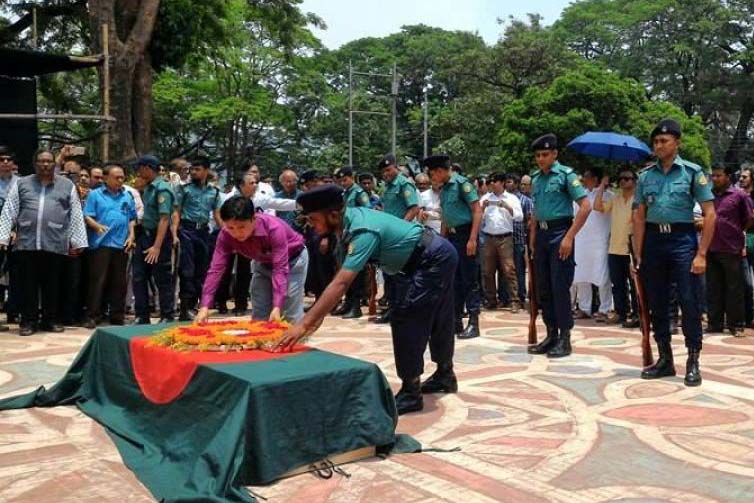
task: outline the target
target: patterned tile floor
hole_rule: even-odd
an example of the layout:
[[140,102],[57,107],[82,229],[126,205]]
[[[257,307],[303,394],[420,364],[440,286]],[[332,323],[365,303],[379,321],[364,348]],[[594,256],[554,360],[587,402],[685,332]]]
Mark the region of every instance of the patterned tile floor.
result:
[[[680,377],[656,381],[639,380],[639,332],[583,322],[574,331],[575,354],[558,362],[525,354],[527,316],[498,311],[482,315],[483,338],[457,343],[456,366],[461,388],[458,394],[426,398],[424,412],[402,417],[397,430],[413,435],[426,446],[460,451],[401,455],[385,460],[371,459],[345,466],[351,476],[320,480],[307,473],[252,491],[272,501],[315,503],[464,501],[470,503],[501,502],[584,502],[659,503],[753,502],[754,494],[754,338],[709,337],[701,358],[705,382],[700,388],[685,388]],[[146,502],[154,500],[124,465],[104,429],[72,407],[0,412],[0,502]],[[81,329],[55,335],[39,335],[22,339],[13,334],[0,334],[0,398],[54,382],[65,370],[89,334]],[[362,320],[348,322],[332,318],[311,344],[378,363],[392,383],[397,387],[389,330]],[[680,336],[674,345],[679,372],[686,359]]]

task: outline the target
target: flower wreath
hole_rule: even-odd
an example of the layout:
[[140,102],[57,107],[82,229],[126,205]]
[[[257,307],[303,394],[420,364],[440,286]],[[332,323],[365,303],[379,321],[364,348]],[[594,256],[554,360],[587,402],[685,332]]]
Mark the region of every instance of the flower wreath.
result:
[[248,321],[226,320],[179,326],[168,328],[157,333],[150,338],[150,345],[167,347],[180,351],[237,351],[257,349],[264,349],[268,350],[275,346],[289,326],[286,322],[262,321]]

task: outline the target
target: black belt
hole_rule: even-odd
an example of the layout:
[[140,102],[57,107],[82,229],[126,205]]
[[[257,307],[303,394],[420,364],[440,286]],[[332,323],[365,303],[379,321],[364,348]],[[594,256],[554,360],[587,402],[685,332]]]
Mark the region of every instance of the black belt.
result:
[[574,218],[568,217],[558,219],[537,221],[537,225],[539,229],[544,230],[559,230],[563,228],[569,228],[572,224]]
[[512,236],[514,234],[511,232],[506,232],[508,233],[496,234],[484,233],[487,237],[500,239]]
[[192,229],[201,230],[206,229],[210,226],[209,225],[208,223],[197,223],[189,220],[185,220],[181,219],[180,222],[180,226],[188,229]]
[[401,270],[401,272],[407,275],[413,274],[419,266],[422,256],[427,247],[431,244],[434,238],[437,234],[431,228],[425,228],[411,255]]
[[696,232],[696,229],[693,223],[670,223],[660,224],[648,222],[646,224],[646,230],[651,232],[663,234]]
[[472,225],[470,224],[465,224],[459,226],[453,227],[449,227],[447,231],[451,234],[453,234],[470,233]]

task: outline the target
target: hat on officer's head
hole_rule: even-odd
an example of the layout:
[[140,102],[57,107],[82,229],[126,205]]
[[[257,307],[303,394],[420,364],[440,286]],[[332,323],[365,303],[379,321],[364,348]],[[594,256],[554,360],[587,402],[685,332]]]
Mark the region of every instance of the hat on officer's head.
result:
[[371,173],[367,172],[361,172],[358,177],[359,182],[366,180],[374,180],[374,177]]
[[542,136],[534,140],[531,145],[531,150],[535,151],[540,150],[556,150],[558,147],[558,140],[556,135],[550,133]]
[[344,204],[343,195],[344,191],[342,187],[332,184],[328,184],[317,187],[298,196],[296,200],[297,204],[302,207],[302,214],[308,214],[314,212],[341,209]]
[[392,154],[387,154],[378,162],[377,167],[381,170],[388,167],[392,165],[394,166],[397,164],[395,156]]
[[652,139],[656,136],[662,134],[669,134],[674,136],[677,138],[681,138],[682,132],[680,124],[676,121],[672,119],[666,118],[662,119],[652,131],[650,137]]
[[147,166],[155,170],[159,170],[159,166],[160,164],[158,159],[153,155],[145,155],[141,157],[136,161],[136,167],[143,166]]
[[348,176],[352,177],[354,174],[354,168],[351,166],[345,166],[338,169],[334,172],[334,176],[337,178]]
[[431,171],[432,170],[441,168],[446,169],[450,169],[450,160],[449,156],[441,154],[442,155],[435,155],[427,157],[423,160],[422,165]]
[[304,184],[308,182],[316,180],[321,179],[321,176],[319,172],[315,170],[307,170],[302,173],[299,180],[300,184]]

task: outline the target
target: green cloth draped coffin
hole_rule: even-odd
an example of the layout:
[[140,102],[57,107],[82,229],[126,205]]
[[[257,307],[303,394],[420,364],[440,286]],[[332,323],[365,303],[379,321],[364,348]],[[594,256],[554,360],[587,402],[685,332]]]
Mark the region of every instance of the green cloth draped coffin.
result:
[[[295,468],[319,461],[333,455],[369,446],[376,446],[383,451],[417,452],[421,448],[412,438],[394,434],[397,420],[393,395],[382,373],[376,365],[327,352],[311,349],[263,360],[226,363],[198,363],[183,387],[169,403],[156,403],[146,397],[134,372],[135,341],[140,340],[143,354],[143,338],[163,326],[98,329],[81,351],[63,378],[49,390],[42,388],[26,395],[0,400],[0,410],[61,405],[74,405],[106,428],[126,464],[158,500],[168,502],[254,502],[253,498],[242,486],[269,483]],[[159,362],[161,372],[171,372],[168,358]],[[169,351],[162,348],[147,348],[146,351]],[[213,354],[213,360],[222,359],[221,355]]]

